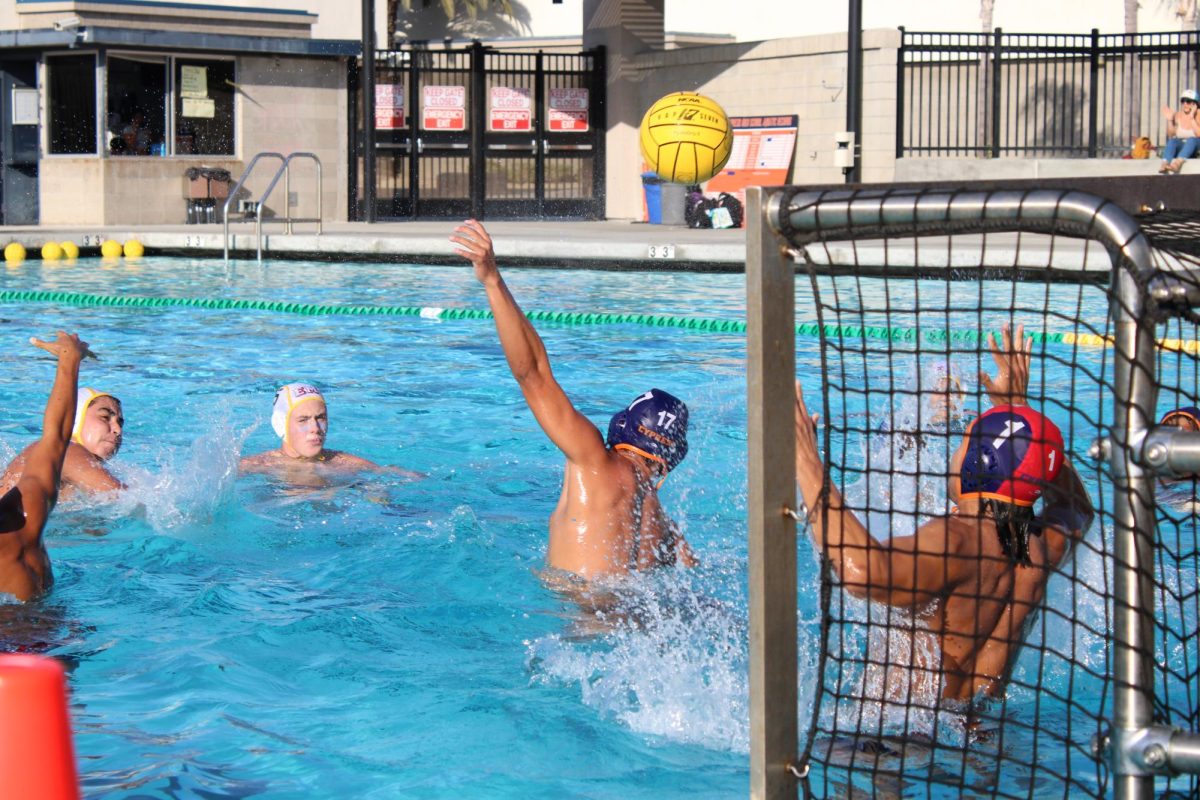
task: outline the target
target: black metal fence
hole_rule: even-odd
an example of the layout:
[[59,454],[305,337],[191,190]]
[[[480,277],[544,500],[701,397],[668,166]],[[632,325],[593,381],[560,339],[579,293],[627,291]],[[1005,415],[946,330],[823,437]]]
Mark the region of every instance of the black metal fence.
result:
[[1129,153],[1134,139],[1146,135],[1158,149],[1166,144],[1166,120],[1161,110],[1164,104],[1177,109],[1181,91],[1200,87],[1200,32],[1126,34],[1061,34],[989,33],[908,32],[901,28],[901,45],[897,61],[896,157],[1119,157]]

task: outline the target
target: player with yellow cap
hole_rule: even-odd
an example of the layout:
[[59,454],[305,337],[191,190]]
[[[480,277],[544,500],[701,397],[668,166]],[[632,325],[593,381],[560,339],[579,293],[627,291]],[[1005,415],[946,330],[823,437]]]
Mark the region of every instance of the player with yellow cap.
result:
[[417,474],[393,467],[384,467],[366,459],[343,452],[327,449],[325,445],[329,422],[326,401],[321,391],[312,384],[296,382],[284,385],[275,394],[271,419],[272,427],[281,440],[280,448],[241,458],[240,467],[243,472],[278,473],[286,470],[290,477],[301,477],[293,473],[308,464],[322,472],[392,471],[415,477]]
[[[86,387],[78,389],[71,438],[66,452],[60,480],[61,497],[69,497],[76,489],[88,492],[107,492],[125,488],[124,484],[113,475],[105,464],[119,451],[123,441],[124,418],[121,400],[112,394]],[[0,482],[0,492],[6,491],[20,481],[26,466],[28,453],[34,445],[29,445],[9,464]]]

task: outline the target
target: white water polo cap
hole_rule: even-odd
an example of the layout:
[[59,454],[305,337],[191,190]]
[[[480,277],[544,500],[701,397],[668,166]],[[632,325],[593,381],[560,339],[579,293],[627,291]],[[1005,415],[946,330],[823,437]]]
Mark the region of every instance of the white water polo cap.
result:
[[285,439],[291,415],[296,407],[304,403],[315,400],[324,400],[322,393],[314,386],[304,383],[290,383],[280,388],[275,395],[273,410],[271,421],[274,430],[281,439]]
[[83,388],[78,391],[76,403],[76,411],[74,424],[71,437],[71,441],[82,444],[82,429],[86,413],[92,402],[102,397],[111,397],[119,402],[114,396],[106,392],[97,391],[90,388]]

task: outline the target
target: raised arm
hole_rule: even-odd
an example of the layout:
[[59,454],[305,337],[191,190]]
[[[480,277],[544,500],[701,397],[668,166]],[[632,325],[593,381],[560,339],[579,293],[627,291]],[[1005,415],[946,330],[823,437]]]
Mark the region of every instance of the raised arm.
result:
[[473,263],[476,277],[485,288],[503,350],[512,373],[516,379],[531,410],[543,430],[568,459],[580,465],[598,467],[607,458],[605,445],[598,429],[583,415],[577,411],[553,376],[544,344],[529,320],[523,313],[507,288],[496,263],[491,238],[480,222],[469,220],[456,228],[450,240],[457,245],[456,252]]
[[816,442],[816,415],[810,415],[805,405],[801,386],[796,382],[795,426],[797,482],[807,509],[814,543],[831,562],[848,592],[904,608],[922,605],[944,594],[968,576],[967,560],[956,556],[946,519],[938,519],[926,523],[913,536],[893,538],[884,544],[875,538],[852,511],[846,508],[840,492],[831,484],[826,495],[822,495],[824,468]]
[[1166,121],[1166,136],[1170,138],[1175,136],[1177,131],[1175,111],[1169,106],[1164,104],[1162,107],[1162,113]]
[[58,360],[57,371],[44,414],[42,436],[27,452],[22,476],[17,485],[23,497],[27,516],[43,508],[47,514],[57,498],[58,485],[74,421],[80,360],[87,351],[87,345],[76,335],[58,331],[55,342],[46,342],[33,338],[32,344],[56,356]]

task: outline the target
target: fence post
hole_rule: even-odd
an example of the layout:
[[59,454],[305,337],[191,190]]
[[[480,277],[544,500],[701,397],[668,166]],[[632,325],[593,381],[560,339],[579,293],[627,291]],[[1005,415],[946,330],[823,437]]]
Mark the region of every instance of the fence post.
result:
[[900,44],[897,54],[896,107],[895,156],[898,159],[904,156],[904,144],[903,140],[904,130],[905,81],[905,65],[904,61],[906,49],[906,35],[904,26],[898,26],[901,37]]
[[1099,94],[1098,88],[1099,72],[1099,31],[1096,27],[1091,32],[1091,41],[1089,75],[1088,143],[1088,158],[1096,158],[1098,154],[1098,116]]
[[470,48],[470,97],[469,177],[471,216],[476,219],[484,219],[484,203],[486,192],[486,169],[485,130],[487,122],[487,86],[485,66],[485,50],[481,41],[475,39]]
[[1002,49],[1001,45],[1002,35],[1001,27],[997,27],[994,32],[991,72],[992,73],[990,90],[991,98],[991,158],[998,158],[1000,154],[1000,133],[1001,129],[1000,118],[1001,102],[1000,104],[1001,57]]
[[366,212],[365,221],[369,223],[376,223],[377,207],[376,199],[377,189],[376,162],[375,113],[375,95],[376,77],[375,68],[376,46],[376,36],[374,24],[374,4],[368,0],[362,0],[362,61],[361,86],[363,94],[363,200]]

